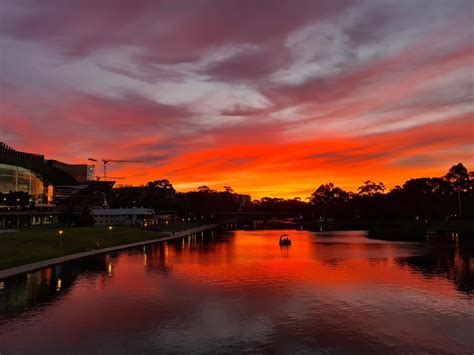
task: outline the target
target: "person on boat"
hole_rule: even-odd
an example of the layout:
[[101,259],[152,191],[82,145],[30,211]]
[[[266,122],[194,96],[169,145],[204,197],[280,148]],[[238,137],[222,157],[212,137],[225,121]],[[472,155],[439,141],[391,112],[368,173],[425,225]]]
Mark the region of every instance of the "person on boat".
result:
[[279,241],[280,245],[289,245],[291,243],[290,239],[289,239],[287,234],[284,234],[280,236],[280,240]]

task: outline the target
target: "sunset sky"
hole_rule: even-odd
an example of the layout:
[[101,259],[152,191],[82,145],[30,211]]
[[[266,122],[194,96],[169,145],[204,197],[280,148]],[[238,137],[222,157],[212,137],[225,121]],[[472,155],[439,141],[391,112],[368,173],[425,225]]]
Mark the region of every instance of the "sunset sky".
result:
[[470,169],[474,170],[474,2],[453,0],[339,1],[215,0],[159,1],[91,0],[50,1],[0,0],[0,140],[19,150],[45,154],[46,158],[86,164],[89,157],[140,160],[144,163],[110,165],[110,175],[128,177],[121,184],[143,184],[151,180],[166,178],[181,192],[205,185],[218,189],[228,184],[238,192],[258,197],[306,197],[322,183],[330,182],[352,191],[366,180],[382,181],[391,188],[411,177],[440,176],[452,165],[461,161]]

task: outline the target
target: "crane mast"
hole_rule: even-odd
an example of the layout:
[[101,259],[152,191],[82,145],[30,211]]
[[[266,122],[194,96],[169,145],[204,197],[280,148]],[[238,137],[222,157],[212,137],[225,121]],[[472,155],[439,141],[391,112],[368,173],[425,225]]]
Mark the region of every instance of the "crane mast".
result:
[[102,159],[88,158],[88,160],[97,163],[102,163],[103,165],[103,175],[102,179],[105,180],[107,180],[107,168],[108,164],[112,162],[115,163],[138,163],[143,161],[133,160],[124,160],[106,159],[104,158]]

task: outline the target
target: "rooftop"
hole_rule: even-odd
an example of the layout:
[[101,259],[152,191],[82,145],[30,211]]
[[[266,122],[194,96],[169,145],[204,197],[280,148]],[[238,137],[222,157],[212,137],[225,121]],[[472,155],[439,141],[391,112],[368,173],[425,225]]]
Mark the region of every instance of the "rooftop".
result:
[[91,209],[91,214],[96,215],[134,215],[155,214],[154,210],[146,208],[130,208],[112,209],[108,209],[100,208],[98,209]]

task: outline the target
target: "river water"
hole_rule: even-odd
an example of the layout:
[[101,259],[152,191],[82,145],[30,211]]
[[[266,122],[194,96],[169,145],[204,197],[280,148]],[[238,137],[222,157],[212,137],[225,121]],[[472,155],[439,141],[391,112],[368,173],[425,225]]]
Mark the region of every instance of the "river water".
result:
[[2,355],[39,353],[44,354],[110,354],[215,352],[338,353],[435,353],[472,354],[474,350],[474,251],[460,245],[430,245],[384,241],[367,239],[363,232],[343,232],[325,234],[302,231],[289,231],[294,245],[280,248],[277,237],[284,231],[234,231],[191,236],[178,240],[75,261],[5,280],[0,286],[0,351]]

